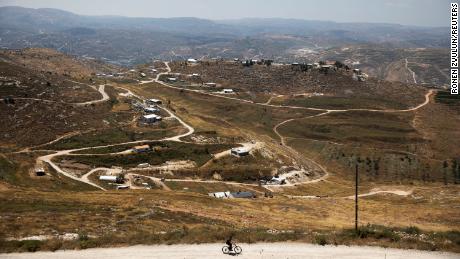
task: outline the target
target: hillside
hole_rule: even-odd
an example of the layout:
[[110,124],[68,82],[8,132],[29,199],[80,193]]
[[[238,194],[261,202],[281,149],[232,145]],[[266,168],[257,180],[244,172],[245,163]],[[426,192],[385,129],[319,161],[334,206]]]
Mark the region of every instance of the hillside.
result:
[[312,53],[295,53],[297,58],[311,60],[342,60],[346,63],[360,69],[373,76],[384,80],[408,83],[415,83],[421,85],[444,87],[448,84],[449,80],[448,76],[450,67],[448,63],[444,57],[448,56],[448,49],[436,48],[399,48],[385,44],[359,44],[355,45],[347,45],[340,47],[327,49]]
[[[127,69],[66,55],[46,49],[31,49],[20,51],[1,51],[0,117],[4,122],[0,128],[0,216],[5,219],[0,224],[0,252],[67,249],[144,244],[219,242],[232,233],[241,242],[272,241],[296,241],[323,244],[369,244],[381,246],[459,252],[458,206],[460,171],[459,100],[443,92],[410,84],[383,81],[371,77],[364,81],[354,79],[353,72],[342,69],[297,71],[290,65],[254,65],[249,67],[227,60],[210,60],[191,65],[182,61],[168,62],[156,61]],[[359,171],[360,216],[361,236],[353,233],[354,173],[356,165]],[[236,196],[247,192],[254,195],[251,199],[210,197],[209,193],[227,191]],[[162,121],[146,122],[142,117],[148,113],[147,108],[153,108]],[[120,176],[121,183],[104,181],[101,176]],[[233,148],[248,149],[247,155],[232,154]]]
[[0,47],[14,49],[41,47],[50,48],[72,55],[103,60],[114,64],[128,66],[145,63],[152,59],[171,60],[183,60],[190,57],[199,58],[269,58],[279,62],[306,61],[311,62],[330,59],[360,62],[360,67],[368,73],[381,79],[405,82],[411,82],[412,76],[401,69],[404,64],[405,58],[409,59],[409,67],[417,74],[416,78],[419,82],[441,86],[446,83],[446,62],[438,57],[446,54],[449,42],[446,28],[430,28],[392,24],[342,23],[289,19],[267,19],[209,20],[193,18],[134,18],[114,16],[85,16],[54,9],[35,9],[16,7],[0,7]]

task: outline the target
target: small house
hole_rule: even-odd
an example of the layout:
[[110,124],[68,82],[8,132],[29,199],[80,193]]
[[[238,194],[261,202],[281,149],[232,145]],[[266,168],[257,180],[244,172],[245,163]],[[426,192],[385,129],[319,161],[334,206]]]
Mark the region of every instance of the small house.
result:
[[250,154],[250,150],[247,148],[243,147],[240,147],[236,148],[232,148],[231,150],[231,154],[238,156],[246,156]]
[[233,89],[223,89],[223,93],[230,94],[230,93],[234,93]]
[[46,174],[46,173],[43,167],[37,167],[39,168],[35,168],[35,175],[38,176],[45,176]]
[[198,63],[198,60],[191,58],[190,58],[186,60],[188,61],[186,62],[191,63]]
[[150,107],[146,107],[143,109],[145,113],[150,114],[159,112],[159,109]]
[[195,77],[200,77],[200,74],[196,73],[194,73],[190,76]]
[[208,195],[212,197],[219,198],[231,198],[231,196],[230,192],[226,191],[228,192],[221,192],[209,193]]
[[151,151],[150,150],[150,146],[148,145],[139,145],[141,146],[137,146],[133,147],[133,151],[137,153],[142,153]]
[[205,83],[206,86],[211,87],[216,87],[217,84],[212,82],[208,82],[210,83]]
[[121,182],[122,179],[120,175],[119,176],[109,175],[101,175],[100,177],[99,175],[99,180],[102,181],[115,182],[113,183]]
[[142,77],[146,77],[146,74],[144,73],[140,73],[141,78]]
[[171,77],[167,79],[169,80],[167,81],[172,82],[177,82],[177,78],[173,77]]
[[151,105],[158,105],[162,104],[162,101],[158,99],[148,99],[147,101],[146,99],[146,104]]
[[118,190],[120,190],[129,189],[130,187],[126,185],[119,185],[115,188]]
[[270,184],[281,185],[286,184],[286,179],[283,177],[281,177],[277,175],[275,176],[273,176],[268,183]]
[[250,60],[244,60],[246,61],[242,61],[241,64],[246,67],[249,67],[253,65],[254,63]]
[[241,191],[237,192],[234,192],[230,193],[230,196],[233,198],[248,198],[248,199],[252,198],[256,198],[256,195],[254,193],[245,191]]
[[145,115],[141,117],[141,121],[145,123],[154,123],[158,121],[161,121],[162,119],[162,117],[158,115],[154,114],[147,114],[149,115]]
[[139,163],[137,167],[140,168],[146,168],[150,167],[150,164],[148,163],[140,163],[140,165]]

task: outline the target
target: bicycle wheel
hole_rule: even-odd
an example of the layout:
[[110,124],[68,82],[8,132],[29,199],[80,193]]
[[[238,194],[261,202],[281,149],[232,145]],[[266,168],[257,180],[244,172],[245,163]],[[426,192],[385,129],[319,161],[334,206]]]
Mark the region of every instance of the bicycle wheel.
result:
[[229,247],[228,246],[224,246],[223,248],[222,246],[222,251],[224,254],[228,254],[229,252]]
[[242,253],[242,248],[238,246],[235,246],[234,249],[233,249],[236,254],[238,254]]

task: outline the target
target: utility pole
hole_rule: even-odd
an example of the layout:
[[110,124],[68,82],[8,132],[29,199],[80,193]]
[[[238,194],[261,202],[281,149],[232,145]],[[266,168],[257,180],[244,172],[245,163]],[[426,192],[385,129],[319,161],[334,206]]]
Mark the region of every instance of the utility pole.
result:
[[355,232],[358,233],[358,163],[356,163],[355,168]]

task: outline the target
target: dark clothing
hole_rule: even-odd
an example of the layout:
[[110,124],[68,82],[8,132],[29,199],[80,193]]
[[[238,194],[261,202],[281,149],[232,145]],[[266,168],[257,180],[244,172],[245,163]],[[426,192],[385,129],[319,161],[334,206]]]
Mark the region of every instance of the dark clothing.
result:
[[233,244],[231,239],[228,239],[226,242],[227,246],[228,244],[229,250],[230,251],[234,250],[233,249]]

